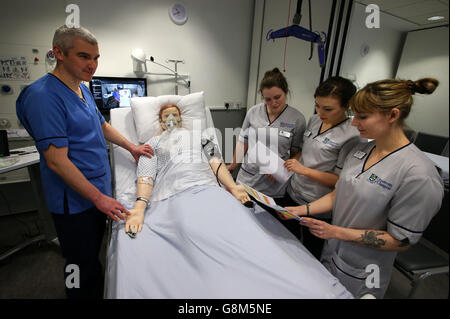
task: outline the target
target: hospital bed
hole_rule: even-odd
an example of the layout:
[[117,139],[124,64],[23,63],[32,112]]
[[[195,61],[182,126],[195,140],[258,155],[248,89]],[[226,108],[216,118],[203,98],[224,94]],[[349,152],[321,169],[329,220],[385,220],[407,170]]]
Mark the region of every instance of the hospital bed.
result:
[[[175,219],[170,220],[171,212],[158,209],[157,203],[150,206],[151,212],[146,211],[143,230],[134,240],[125,234],[123,221],[112,223],[107,255],[107,263],[105,281],[105,298],[199,298],[203,299],[252,298],[352,298],[351,294],[332,276],[278,220],[258,206],[252,209],[246,208],[226,192],[215,186],[208,186],[212,199],[202,198],[203,205],[190,211],[181,211]],[[113,181],[113,195],[128,209],[132,208],[136,194],[136,164],[130,154],[124,149],[115,146],[111,149]],[[111,109],[111,125],[134,144],[139,143],[139,118],[132,108]],[[197,204],[199,200],[190,199],[205,191],[202,186],[183,192],[186,209]],[[203,103],[206,127],[214,127],[209,109]],[[226,204],[214,202],[216,195],[222,198],[228,196]],[[184,218],[184,214],[198,214],[204,216],[192,221],[192,217]],[[225,215],[216,213],[224,206],[231,207]],[[208,224],[208,215],[218,218]],[[169,199],[168,208],[177,198]],[[177,101],[176,95],[172,97],[172,101]]]

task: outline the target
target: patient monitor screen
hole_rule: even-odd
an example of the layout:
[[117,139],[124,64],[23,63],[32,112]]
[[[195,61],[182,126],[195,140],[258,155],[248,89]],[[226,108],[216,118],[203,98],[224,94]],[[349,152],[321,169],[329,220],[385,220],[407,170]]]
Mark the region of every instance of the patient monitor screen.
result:
[[145,78],[124,78],[102,77],[94,77],[90,82],[90,89],[97,105],[100,110],[107,110],[120,107],[131,107],[131,97],[138,97],[147,96],[147,84]]

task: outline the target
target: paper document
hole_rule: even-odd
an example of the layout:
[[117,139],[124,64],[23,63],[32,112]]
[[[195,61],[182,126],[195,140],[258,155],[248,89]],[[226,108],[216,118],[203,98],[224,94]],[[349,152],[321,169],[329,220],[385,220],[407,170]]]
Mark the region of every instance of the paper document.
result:
[[262,193],[257,191],[249,186],[245,184],[242,184],[251,198],[261,205],[264,208],[269,207],[269,208],[299,221],[301,221],[301,217],[294,215],[284,208],[280,206],[277,205],[273,198]]
[[30,137],[30,136],[26,130],[24,129],[9,129],[8,128],[7,133],[8,138],[19,138]]
[[284,166],[284,160],[282,159],[274,152],[261,142],[259,141],[248,150],[248,161],[251,163],[255,163],[259,168],[260,174],[271,174],[278,182],[283,184],[288,181],[293,174],[293,172],[288,171]]

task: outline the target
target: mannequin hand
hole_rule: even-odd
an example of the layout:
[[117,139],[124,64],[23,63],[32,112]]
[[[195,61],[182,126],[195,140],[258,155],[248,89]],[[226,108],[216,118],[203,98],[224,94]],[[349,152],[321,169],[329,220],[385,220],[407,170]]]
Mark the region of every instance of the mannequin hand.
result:
[[148,157],[150,158],[154,155],[154,151],[150,145],[146,144],[141,144],[143,145],[134,145],[130,151],[131,154],[137,163],[138,163],[139,159],[139,157],[143,155]]
[[277,183],[277,180],[270,174],[266,174],[266,175],[272,182]]
[[301,222],[299,223],[303,226],[309,227],[309,231],[315,236],[319,238],[324,239],[336,238],[336,232],[338,228],[338,227],[330,224],[323,221],[312,218],[303,217]]
[[101,196],[97,198],[94,202],[94,204],[100,211],[108,216],[112,219],[116,221],[120,220],[118,219],[124,220],[126,216],[124,215],[128,215],[130,214],[128,210],[124,208],[122,204],[117,201],[113,198],[102,194]]
[[250,199],[245,189],[242,185],[237,185],[232,188],[230,188],[230,191],[234,197],[240,201],[243,204],[248,201],[250,201]]
[[[283,207],[286,209],[292,214],[296,216],[304,216],[307,214],[306,210],[306,206],[296,206],[294,207]],[[289,220],[294,218],[287,215],[281,213],[277,213],[280,219]]]
[[297,174],[304,175],[306,174],[307,167],[306,167],[299,162],[298,160],[294,159],[288,159],[284,164],[284,165],[288,171],[291,171]]
[[134,209],[130,209],[130,214],[127,218],[126,222],[125,231],[127,233],[131,231],[135,233],[140,232],[141,232],[144,218],[144,211],[146,210],[141,210],[133,208]]

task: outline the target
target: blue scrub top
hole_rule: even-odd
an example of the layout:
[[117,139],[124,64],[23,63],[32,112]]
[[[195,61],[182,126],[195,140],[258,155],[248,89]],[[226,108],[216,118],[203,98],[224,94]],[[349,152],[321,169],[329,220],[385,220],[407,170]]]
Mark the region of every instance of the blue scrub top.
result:
[[24,127],[33,138],[41,158],[40,164],[42,184],[44,188],[47,205],[50,212],[58,214],[64,214],[64,198],[66,198],[69,214],[77,214],[92,207],[93,203],[81,196],[65,183],[57,174],[50,170],[42,153],[51,144],[57,147],[68,147],[68,157],[87,179],[105,195],[110,196],[111,192],[111,175],[106,145],[102,129],[105,120],[98,110],[94,99],[89,90],[84,84],[79,84],[86,102],[83,100],[60,80],[52,74],[47,74],[24,89],[19,96],[16,103],[16,109],[17,115]]

